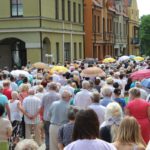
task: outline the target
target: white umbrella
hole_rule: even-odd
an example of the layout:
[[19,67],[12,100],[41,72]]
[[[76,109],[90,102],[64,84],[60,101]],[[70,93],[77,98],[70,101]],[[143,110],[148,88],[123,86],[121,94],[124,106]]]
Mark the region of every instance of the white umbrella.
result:
[[11,70],[11,75],[13,75],[15,77],[19,77],[19,75],[23,75],[29,78],[30,76],[30,75],[27,71],[21,70],[13,70],[12,72]]
[[130,58],[129,56],[122,56],[117,60],[120,62],[127,60],[131,59]]

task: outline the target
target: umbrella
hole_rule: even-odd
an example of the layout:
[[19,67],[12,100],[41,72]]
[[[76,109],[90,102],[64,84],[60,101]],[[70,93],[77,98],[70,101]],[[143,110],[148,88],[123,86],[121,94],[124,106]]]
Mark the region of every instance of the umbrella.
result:
[[120,62],[130,59],[130,57],[128,56],[122,56],[117,60]]
[[33,68],[42,69],[48,69],[48,65],[44,63],[40,62],[37,62],[32,65]]
[[143,87],[150,88],[150,78],[142,80],[141,84]]
[[113,58],[105,58],[103,61],[103,63],[111,63],[117,61]]
[[142,80],[148,78],[150,78],[150,69],[143,69],[145,70],[140,70],[133,73],[131,75],[132,80]]
[[90,67],[85,69],[81,72],[81,76],[84,77],[94,77],[101,76],[105,76],[105,72],[101,69],[97,67]]
[[143,61],[145,59],[142,57],[139,56],[132,58],[136,61]]
[[130,55],[129,58],[131,59],[133,59],[137,56],[133,55]]
[[23,75],[29,78],[31,76],[27,71],[21,70],[13,70],[13,72],[12,70],[10,74],[14,76],[15,77],[19,77],[19,75]]
[[60,73],[64,73],[68,72],[68,69],[66,67],[62,66],[55,66],[50,70],[52,74],[53,73],[56,72]]

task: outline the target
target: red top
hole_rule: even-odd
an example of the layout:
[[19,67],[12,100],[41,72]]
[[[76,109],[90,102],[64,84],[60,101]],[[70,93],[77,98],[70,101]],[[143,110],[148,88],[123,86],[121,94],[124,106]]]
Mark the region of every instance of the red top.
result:
[[7,95],[8,100],[12,99],[11,95],[12,91],[10,88],[5,88],[4,90],[3,88],[3,93],[6,97]]
[[135,117],[140,125],[141,126],[141,130],[143,138],[147,144],[150,139],[150,120],[148,118],[148,107],[150,107],[150,103],[149,103],[144,100],[140,98],[136,98],[138,99],[135,99],[129,102],[126,107],[129,111],[131,116]]

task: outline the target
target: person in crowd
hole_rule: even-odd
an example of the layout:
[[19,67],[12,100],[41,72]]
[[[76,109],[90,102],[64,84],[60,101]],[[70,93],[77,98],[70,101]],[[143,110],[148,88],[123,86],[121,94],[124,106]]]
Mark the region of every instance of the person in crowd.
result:
[[6,111],[5,112],[3,115],[4,116],[6,116],[6,112],[7,114],[9,119],[11,119],[10,116],[10,110],[8,102],[9,104],[8,99],[3,93],[3,88],[0,84],[0,104],[4,106]]
[[45,140],[46,150],[49,150],[49,133],[50,119],[48,115],[49,109],[54,101],[58,101],[60,99],[60,95],[57,91],[57,84],[53,82],[52,82],[48,84],[48,92],[43,95],[41,106],[41,111],[43,111],[43,116],[44,126],[45,136]]
[[[145,150],[150,150],[150,140],[149,142]],[[150,68],[149,67],[149,69],[150,69]]]
[[40,118],[39,114],[41,106],[41,102],[35,95],[34,97],[35,91],[33,89],[29,89],[29,96],[26,97],[23,101],[23,107],[26,113],[30,115],[31,116],[33,116],[33,118],[29,118],[26,116],[24,117],[25,121],[25,135],[27,139],[31,139],[31,129],[32,129],[35,136],[35,141],[40,145],[41,145],[40,132],[39,128]]
[[18,85],[16,83],[15,77],[11,75],[10,78],[10,86],[13,92],[14,91],[18,91]]
[[114,90],[113,84],[114,82],[113,78],[111,76],[106,79],[106,84],[102,87],[107,86],[111,89],[112,93]]
[[10,87],[10,81],[9,80],[5,80],[3,83],[3,93],[6,97],[7,95],[8,100],[12,99],[11,98],[11,95],[12,91]]
[[125,91],[124,94],[125,103],[127,104],[129,101],[129,92],[127,91]]
[[101,84],[101,79],[98,77],[97,76],[95,80],[94,84],[95,83],[94,87],[100,94],[101,89],[100,82]]
[[147,94],[146,90],[143,89],[141,84],[142,83],[138,81],[136,82],[135,83],[135,87],[136,87],[140,89],[141,96],[139,97],[143,99],[144,99],[145,101],[148,95],[148,92]]
[[75,90],[72,86],[72,80],[68,79],[67,81],[67,85],[61,87],[59,93],[60,91],[60,94],[65,90],[69,91],[73,97],[74,95],[74,90]]
[[114,146],[118,149],[116,150],[145,150],[145,144],[143,139],[142,138],[140,128],[138,124],[138,123],[134,117],[125,117],[122,121],[118,130],[116,139],[114,143],[113,142]]
[[80,110],[77,114],[75,120],[75,122],[73,132],[73,142],[68,145],[63,149],[66,150],[83,150],[88,148],[88,150],[100,150],[98,149],[105,150],[115,150],[115,147],[112,145],[104,141],[99,139],[99,121],[97,116],[95,112],[91,109],[86,109],[88,110]]
[[141,94],[140,90],[137,88],[131,88],[129,92],[129,95],[130,101],[127,105],[125,110],[125,114],[130,116],[134,116],[137,120],[140,126],[141,126],[141,130],[143,138],[147,144],[150,139],[150,104],[144,100],[140,98]]
[[9,148],[8,144],[8,140],[10,137],[12,133],[12,127],[10,121],[6,118],[3,117],[3,115],[5,111],[5,107],[1,104],[0,105],[0,149],[4,150],[8,150],[9,149],[8,146]]
[[125,86],[125,91],[129,91],[130,87],[131,89],[132,79],[130,78],[128,78],[127,83]]
[[68,110],[68,118],[69,122],[68,123],[63,125],[59,128],[58,135],[58,146],[59,150],[63,150],[65,146],[66,146],[72,142],[72,136],[74,125],[76,113],[78,110],[78,109],[74,107],[70,107]]
[[103,123],[105,119],[104,120],[105,112],[106,108],[104,106],[100,105],[99,100],[100,102],[100,94],[97,92],[93,92],[92,95],[92,104],[87,107],[89,108],[93,110],[94,110],[98,117],[99,123],[100,124],[102,124]]
[[103,98],[100,102],[101,105],[105,107],[110,103],[113,102],[112,97],[112,89],[108,86],[104,86],[101,91],[101,94]]
[[92,98],[91,100],[92,93],[89,91],[90,85],[89,81],[84,80],[82,83],[82,87],[81,91],[76,94],[74,98],[74,105],[79,107],[83,109],[86,109],[92,102]]
[[119,103],[123,110],[124,110],[125,104],[126,106],[125,99],[121,97],[121,89],[117,88],[115,89],[114,90],[114,101],[118,103]]
[[49,149],[56,150],[58,150],[58,131],[61,125],[62,125],[68,122],[67,112],[69,107],[69,102],[71,98],[71,95],[69,91],[63,91],[61,95],[61,99],[58,101],[53,102],[51,106],[50,107],[49,111],[50,125],[49,129],[50,141],[49,140],[50,145]]
[[39,148],[38,144],[32,139],[25,139],[21,141],[16,145],[15,150],[38,150]]
[[100,135],[101,139],[102,139],[110,143],[114,141],[115,140],[118,128],[123,118],[123,112],[119,104],[115,102],[111,102],[113,103],[108,104],[106,108],[105,115],[105,121],[101,124],[100,129]]

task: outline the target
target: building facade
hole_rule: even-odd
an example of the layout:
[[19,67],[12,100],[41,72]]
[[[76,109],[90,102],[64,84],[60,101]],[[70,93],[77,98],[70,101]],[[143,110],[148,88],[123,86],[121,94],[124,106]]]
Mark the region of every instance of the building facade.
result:
[[126,0],[116,0],[115,3],[115,8],[116,8],[114,20],[114,26],[115,42],[114,48],[115,52],[115,56],[119,56],[123,55],[128,54],[128,1]]
[[137,1],[135,0],[128,0],[128,8],[129,24],[128,22],[129,33],[128,40],[129,52],[130,56],[131,54],[134,55],[139,55],[140,53],[140,48],[139,33],[139,12],[137,4]]
[[[19,66],[26,65],[28,59],[31,63],[39,61],[47,62],[51,62],[62,63],[66,61],[70,61],[74,59],[82,59],[84,56],[83,48],[84,50],[84,39],[83,41],[84,34],[83,11],[83,0],[22,0],[6,0],[0,2],[0,67],[7,66],[11,67],[15,64]],[[46,57],[49,56],[50,58]]]
[[113,0],[111,2],[106,0],[85,0],[84,3],[84,13],[85,39],[85,57],[96,58],[99,60],[101,60],[107,55],[115,56],[114,55],[114,36],[113,27],[114,9],[114,5]]

